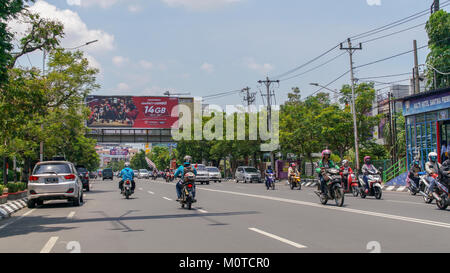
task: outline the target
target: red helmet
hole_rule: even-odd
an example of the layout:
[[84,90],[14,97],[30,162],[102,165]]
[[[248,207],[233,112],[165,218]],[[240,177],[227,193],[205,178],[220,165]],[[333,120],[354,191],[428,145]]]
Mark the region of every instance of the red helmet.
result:
[[296,167],[296,164],[295,163],[291,163],[291,167]]
[[330,150],[326,149],[327,150],[322,151],[322,157],[324,157],[326,155],[331,156],[331,152],[332,153]]
[[371,160],[371,157],[370,156],[366,156],[365,158],[364,156],[364,160],[365,164],[368,160]]

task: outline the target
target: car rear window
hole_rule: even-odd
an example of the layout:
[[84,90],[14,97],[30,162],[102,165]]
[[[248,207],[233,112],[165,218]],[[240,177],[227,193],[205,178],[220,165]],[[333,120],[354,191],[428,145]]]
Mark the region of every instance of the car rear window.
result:
[[147,173],[149,171],[142,169],[144,170],[139,170],[139,172]]
[[48,173],[52,174],[56,173],[57,174],[67,174],[72,173],[71,170],[70,166],[68,164],[60,163],[54,163],[50,164],[41,164],[35,167],[34,173],[35,175],[44,174],[48,174]]
[[219,172],[218,168],[207,168],[208,172]]
[[81,173],[83,172],[87,172],[89,171],[85,168],[79,167],[78,166],[77,171]]
[[112,173],[112,169],[105,169],[104,171],[103,169],[103,173]]
[[255,168],[245,168],[245,172],[250,173],[256,173],[259,171]]
[[201,171],[205,171],[206,169],[207,168],[203,165],[198,165],[197,168],[197,170]]

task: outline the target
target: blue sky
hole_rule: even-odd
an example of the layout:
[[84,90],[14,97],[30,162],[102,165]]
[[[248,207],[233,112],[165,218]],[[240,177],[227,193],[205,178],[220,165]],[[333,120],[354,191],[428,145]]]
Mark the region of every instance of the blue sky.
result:
[[[99,38],[98,43],[83,48],[93,65],[101,69],[99,81],[102,87],[94,94],[103,95],[161,95],[165,91],[189,92],[194,96],[202,96],[249,87],[259,92],[257,81],[265,77],[279,75],[309,60],[349,37],[397,20],[429,8],[433,0],[322,0],[314,1],[292,0],[72,0],[39,0],[31,9],[42,13],[46,17],[57,18],[66,25],[66,36],[62,45],[69,48]],[[355,53],[355,66],[412,49],[413,40],[417,39],[419,46],[427,44],[427,37],[423,26],[391,37],[363,45],[363,50]],[[325,66],[301,77],[282,82],[276,90],[278,103],[283,102],[292,87],[299,86],[304,98],[318,89],[308,84],[314,81],[324,85],[349,69],[348,54]],[[411,72],[413,65],[413,55],[409,54],[383,63],[356,70],[357,78]],[[207,102],[221,105],[241,103],[241,97],[237,94]],[[393,29],[371,37],[376,37],[425,22],[427,15]],[[35,53],[29,60],[22,58],[19,64],[42,66],[42,53]],[[341,53],[337,48],[327,56],[297,72],[302,72]],[[350,81],[349,74],[329,87],[335,89]],[[427,51],[422,49],[419,53],[419,62],[424,64]],[[391,81],[404,79],[408,76],[380,80]],[[262,104],[259,94],[257,103]]]

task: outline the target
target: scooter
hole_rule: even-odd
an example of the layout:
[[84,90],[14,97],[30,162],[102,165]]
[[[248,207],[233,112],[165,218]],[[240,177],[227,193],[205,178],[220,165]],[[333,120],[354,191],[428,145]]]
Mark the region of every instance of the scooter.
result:
[[268,175],[266,179],[266,185],[268,191],[271,187],[273,191],[274,189],[275,191],[275,175],[272,173],[268,174]]
[[420,185],[416,186],[413,180],[409,178],[409,174],[406,179],[406,183],[408,190],[410,193],[410,194],[414,196],[421,193],[425,191],[425,187],[424,189],[423,184],[421,181],[421,178],[426,175],[426,172],[419,172],[418,175],[419,180],[419,184]]
[[381,186],[382,181],[381,176],[376,171],[375,173],[371,172],[368,176],[369,191],[366,195],[365,189],[366,189],[364,180],[362,175],[359,176],[359,181],[361,185],[360,190],[360,194],[361,198],[365,199],[368,196],[374,196],[377,200],[381,199],[382,195],[382,184]]
[[124,183],[123,188],[122,194],[127,198],[125,199],[129,199],[129,198],[132,194],[132,189],[131,191],[132,184],[131,186],[131,181],[127,179]]
[[191,172],[185,174],[185,180],[183,181],[188,181],[183,183],[183,187],[181,193],[181,197],[179,203],[180,203],[182,208],[183,208],[187,207],[190,211],[191,209],[194,201],[193,190],[194,192],[195,175]]
[[329,200],[335,200],[335,202],[338,207],[342,207],[344,205],[344,201],[345,197],[344,190],[341,185],[342,183],[342,178],[340,174],[340,169],[331,168],[326,170],[323,176],[326,182],[326,188],[327,190],[326,195],[322,195],[321,190],[314,192],[319,196],[321,204],[326,205]]
[[300,176],[292,176],[290,180],[290,186],[291,190],[293,190],[298,187],[298,190],[301,190],[302,186],[301,184],[301,180]]
[[344,191],[344,193],[352,193],[354,197],[357,197],[359,194],[359,186],[356,176],[353,172],[348,172],[348,170],[343,170],[345,171],[341,172],[342,181],[342,185],[341,185]]

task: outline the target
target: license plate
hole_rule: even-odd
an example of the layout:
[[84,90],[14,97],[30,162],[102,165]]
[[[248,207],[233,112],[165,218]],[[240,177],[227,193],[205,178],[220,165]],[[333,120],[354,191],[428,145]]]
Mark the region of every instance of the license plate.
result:
[[59,183],[58,178],[46,178],[45,181],[45,183],[58,183],[58,181]]

